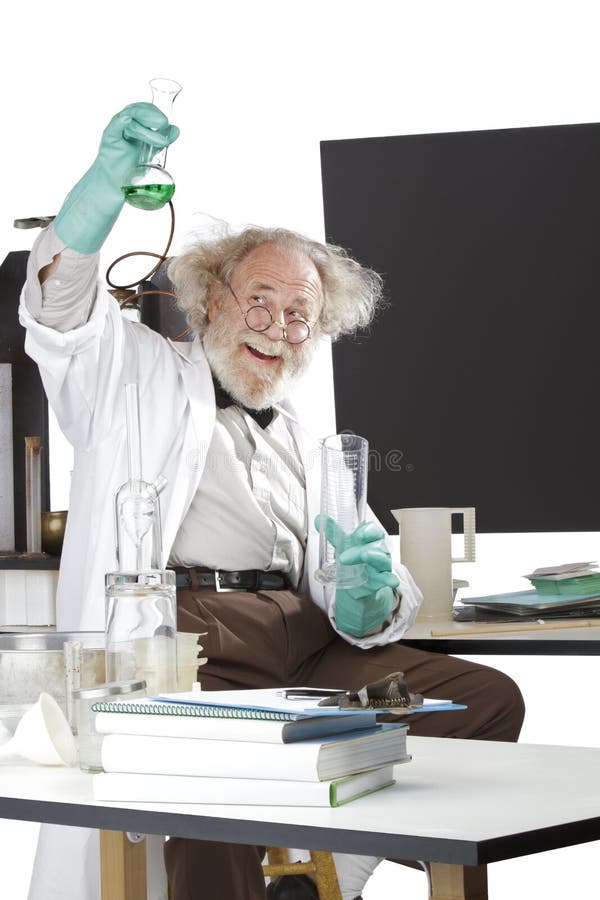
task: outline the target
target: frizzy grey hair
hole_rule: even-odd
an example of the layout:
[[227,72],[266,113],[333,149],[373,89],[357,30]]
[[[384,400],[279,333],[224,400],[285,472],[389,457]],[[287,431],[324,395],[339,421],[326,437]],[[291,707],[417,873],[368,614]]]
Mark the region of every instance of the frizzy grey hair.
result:
[[343,248],[330,244],[319,243],[287,229],[249,226],[236,233],[223,229],[209,238],[195,241],[169,263],[168,276],[174,287],[178,304],[187,314],[188,323],[198,335],[203,336],[208,324],[207,314],[210,286],[214,283],[229,284],[235,268],[252,250],[264,244],[272,244],[303,253],[313,262],[319,274],[324,292],[324,302],[319,321],[320,331],[334,339],[366,327],[371,321],[383,298],[383,281],[377,273],[353,260]]

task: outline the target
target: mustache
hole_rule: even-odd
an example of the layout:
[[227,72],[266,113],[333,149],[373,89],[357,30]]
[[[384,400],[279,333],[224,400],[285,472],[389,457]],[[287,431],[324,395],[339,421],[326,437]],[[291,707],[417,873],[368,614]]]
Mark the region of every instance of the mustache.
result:
[[284,361],[289,362],[294,358],[292,346],[288,344],[285,340],[274,341],[263,336],[260,332],[249,331],[239,336],[238,341],[239,344],[248,344],[258,351],[267,355],[276,355],[281,357]]

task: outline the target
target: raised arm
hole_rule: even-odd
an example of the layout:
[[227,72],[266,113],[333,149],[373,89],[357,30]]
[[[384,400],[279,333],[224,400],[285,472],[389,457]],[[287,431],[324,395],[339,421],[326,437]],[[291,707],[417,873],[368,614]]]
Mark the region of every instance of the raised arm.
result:
[[179,131],[176,126],[170,125],[164,114],[150,103],[139,102],[127,106],[113,117],[103,132],[98,154],[92,165],[68,195],[54,222],[54,227],[58,236],[66,245],[82,254],[96,253],[101,247],[116,221],[124,203],[122,188],[126,174],[138,162],[140,149],[139,142],[149,143],[158,147],[166,147],[177,138]]
[[127,172],[138,163],[141,142],[150,142],[155,146],[167,146],[177,138],[179,130],[169,123],[164,114],[152,104],[141,102],[128,105],[113,117],[103,132],[97,156],[92,165],[67,196],[54,222],[36,241],[31,253],[24,302],[33,317],[41,324],[63,332],[79,327],[86,322],[93,305],[97,278],[97,254],[117,219],[124,203],[122,188]]

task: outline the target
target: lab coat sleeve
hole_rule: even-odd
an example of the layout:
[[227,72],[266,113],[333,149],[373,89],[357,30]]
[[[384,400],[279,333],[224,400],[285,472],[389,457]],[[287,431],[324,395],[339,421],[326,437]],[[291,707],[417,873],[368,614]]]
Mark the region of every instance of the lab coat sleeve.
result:
[[[25,351],[38,365],[48,400],[66,437],[77,450],[88,451],[98,446],[123,419],[124,385],[127,381],[138,382],[141,391],[160,367],[157,363],[164,341],[162,337],[135,323],[124,321],[117,303],[99,282],[93,288],[94,299],[82,316],[83,309],[79,306],[77,316],[82,323],[65,331],[42,323],[45,300],[40,314],[38,291],[38,260],[33,266],[22,294],[19,310],[20,323],[26,328]],[[62,285],[67,292],[73,287]],[[89,268],[81,263],[86,274]]]
[[[26,283],[23,296],[24,302],[34,319],[46,326],[65,332],[83,325],[89,318],[96,294],[99,254],[84,255],[67,247],[56,234],[52,224],[41,232],[35,241],[28,259]],[[59,255],[58,269],[41,285],[39,277],[40,270],[54,260]]]

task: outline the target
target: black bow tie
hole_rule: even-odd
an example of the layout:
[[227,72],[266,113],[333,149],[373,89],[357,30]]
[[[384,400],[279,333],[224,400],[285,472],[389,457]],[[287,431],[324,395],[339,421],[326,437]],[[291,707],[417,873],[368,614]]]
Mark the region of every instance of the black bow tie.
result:
[[215,398],[216,404],[219,409],[225,409],[232,405],[236,406],[248,414],[264,429],[271,423],[274,413],[272,408],[258,410],[249,408],[242,405],[233,398],[222,386],[215,377],[213,382],[215,393]]

